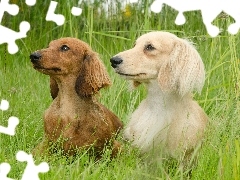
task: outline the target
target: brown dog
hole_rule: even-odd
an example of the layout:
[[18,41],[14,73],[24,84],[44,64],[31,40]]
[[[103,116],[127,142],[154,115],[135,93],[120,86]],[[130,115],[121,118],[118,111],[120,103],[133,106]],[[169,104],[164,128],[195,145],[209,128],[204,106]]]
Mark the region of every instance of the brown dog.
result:
[[75,38],[61,38],[50,43],[48,48],[36,51],[29,56],[33,65],[34,69],[44,74],[49,75],[51,80],[50,82],[51,94],[54,100],[50,106],[45,112],[44,117],[44,126],[45,136],[43,142],[41,143],[35,148],[34,153],[44,153],[52,143],[54,146],[63,150],[64,154],[72,155],[76,154],[76,150],[93,147],[98,156],[100,156],[106,144],[113,145],[112,157],[119,151],[120,145],[114,138],[122,127],[122,123],[117,116],[97,101],[97,99],[93,96],[102,88],[110,85],[110,80],[105,68],[98,56],[89,46],[88,44]]

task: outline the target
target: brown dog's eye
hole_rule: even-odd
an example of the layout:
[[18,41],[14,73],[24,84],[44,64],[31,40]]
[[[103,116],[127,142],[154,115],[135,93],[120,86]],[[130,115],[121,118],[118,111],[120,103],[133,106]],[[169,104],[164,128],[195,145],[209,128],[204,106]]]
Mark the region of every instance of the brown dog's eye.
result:
[[145,47],[145,50],[150,51],[155,50],[155,46],[154,48],[151,44],[147,44]]
[[60,51],[68,51],[70,48],[66,45],[62,45],[60,49],[62,50]]

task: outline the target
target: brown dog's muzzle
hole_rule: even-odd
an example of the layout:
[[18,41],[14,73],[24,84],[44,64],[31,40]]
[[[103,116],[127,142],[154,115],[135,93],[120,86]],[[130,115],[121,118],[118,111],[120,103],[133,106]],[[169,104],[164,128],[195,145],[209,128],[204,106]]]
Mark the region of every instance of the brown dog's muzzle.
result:
[[41,51],[35,51],[37,52],[32,52],[34,53],[30,54],[30,59],[33,65],[33,68],[41,72],[41,73],[48,74],[49,76],[49,71],[60,72],[61,70],[60,68],[56,67],[50,67],[46,66],[46,68],[44,64],[43,65],[43,60],[41,60],[43,57]]
[[42,56],[41,55],[39,52],[35,52],[30,55],[31,62],[35,64],[36,63],[40,60]]

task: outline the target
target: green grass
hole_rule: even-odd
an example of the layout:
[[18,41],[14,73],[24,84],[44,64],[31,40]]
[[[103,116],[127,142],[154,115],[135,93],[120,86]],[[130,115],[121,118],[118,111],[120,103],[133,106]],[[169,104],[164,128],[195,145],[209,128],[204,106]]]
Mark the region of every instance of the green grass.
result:
[[[177,13],[170,8],[165,7],[161,14],[154,14],[142,13],[143,9],[147,9],[147,1],[143,1],[143,5],[131,5],[131,17],[125,17],[118,2],[118,14],[107,17],[97,14],[96,8],[98,3],[92,6],[83,5],[83,14],[79,17],[75,17],[70,14],[70,9],[73,5],[77,5],[77,0],[69,2],[61,1],[55,12],[65,14],[66,20],[64,26],[58,26],[54,23],[45,21],[45,17],[50,0],[42,2],[38,1],[35,7],[28,7],[21,1],[17,1],[21,8],[19,15],[15,17],[5,14],[2,24],[17,31],[20,21],[27,20],[32,25],[27,38],[17,41],[20,51],[14,55],[7,54],[6,45],[0,45],[0,99],[6,99],[11,103],[8,111],[0,112],[0,124],[6,126],[9,116],[17,116],[20,120],[16,135],[12,137],[0,133],[0,162],[8,162],[11,166],[9,177],[19,179],[27,163],[17,162],[15,157],[18,150],[23,150],[29,153],[41,140],[43,136],[43,125],[42,116],[44,111],[51,103],[49,88],[49,78],[37,72],[32,68],[29,58],[30,52],[46,47],[51,40],[67,36],[76,37],[90,44],[95,51],[99,53],[106,66],[112,81],[112,87],[101,91],[101,102],[119,116],[124,123],[128,122],[129,115],[147,94],[143,86],[132,92],[128,92],[128,83],[115,74],[109,63],[110,57],[119,52],[132,47],[136,38],[143,33],[153,30],[163,30],[175,33],[180,37],[189,39],[194,43],[204,62],[206,71],[206,81],[201,94],[194,94],[195,98],[204,109],[210,118],[202,148],[200,149],[197,164],[192,170],[191,179],[228,179],[240,180],[240,107],[239,103],[240,87],[239,82],[240,74],[239,70],[240,52],[240,35],[231,36],[226,30],[233,20],[229,17],[218,17],[213,23],[222,28],[223,32],[217,38],[211,38],[207,33],[202,21],[200,12],[192,12],[186,13],[187,23],[181,27],[174,24]],[[189,169],[182,171],[179,167],[179,162],[172,160],[161,160],[150,163],[144,160],[137,151],[128,144],[124,144],[125,149],[123,154],[115,159],[109,161],[108,150],[103,159],[96,163],[84,153],[79,155],[73,163],[69,163],[66,159],[55,156],[49,161],[50,171],[44,174],[40,174],[41,179],[49,180],[62,179],[66,180],[87,179],[159,179],[186,179]],[[36,158],[36,164],[48,159]]]

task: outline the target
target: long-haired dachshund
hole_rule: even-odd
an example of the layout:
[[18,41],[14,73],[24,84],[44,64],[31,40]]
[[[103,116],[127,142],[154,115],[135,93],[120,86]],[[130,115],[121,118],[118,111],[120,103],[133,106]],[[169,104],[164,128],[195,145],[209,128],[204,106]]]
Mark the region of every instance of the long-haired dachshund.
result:
[[51,94],[54,100],[48,109],[44,112],[44,133],[45,131],[43,142],[41,143],[35,148],[34,153],[44,153],[52,145],[62,150],[64,154],[70,155],[74,155],[78,150],[92,147],[99,157],[106,145],[110,145],[114,147],[112,153],[114,157],[119,150],[120,144],[114,139],[116,135],[122,127],[122,123],[117,116],[100,103],[98,101],[94,95],[102,88],[110,85],[110,79],[104,66],[98,56],[97,53],[92,50],[87,43],[75,38],[62,38],[51,42],[50,41],[49,47],[45,49],[39,50],[31,54],[30,58],[34,68],[38,71],[42,73],[50,76],[50,82]]
[[160,154],[159,147],[163,154],[167,154],[173,157],[183,157],[191,152],[197,145],[202,138],[207,122],[208,117],[196,101],[193,100],[191,93],[194,90],[201,91],[204,84],[205,75],[204,66],[201,58],[197,51],[188,41],[179,38],[173,34],[166,32],[150,32],[138,38],[133,48],[119,53],[110,59],[112,66],[118,74],[127,79],[132,81],[135,87],[142,83],[146,85],[148,92],[147,98],[142,101],[137,109],[133,113],[129,122],[124,131],[125,138],[131,141],[133,146],[140,148],[142,152],[147,152],[155,150],[154,154]]

